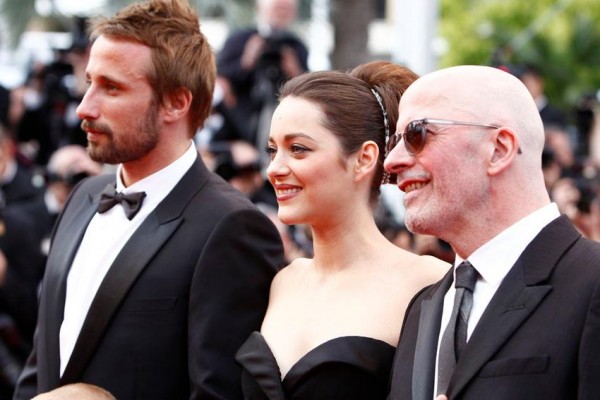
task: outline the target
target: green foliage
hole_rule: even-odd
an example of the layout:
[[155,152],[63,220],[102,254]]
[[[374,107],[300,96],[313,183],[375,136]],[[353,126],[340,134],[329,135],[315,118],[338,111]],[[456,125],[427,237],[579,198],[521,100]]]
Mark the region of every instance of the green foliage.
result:
[[600,2],[596,0],[441,0],[441,17],[440,34],[448,42],[448,51],[440,59],[440,67],[461,64],[474,64],[493,65],[498,63],[515,64],[531,64],[540,70],[545,78],[547,94],[551,101],[567,110],[571,108],[582,94],[596,91],[600,86]]
[[30,20],[35,16],[35,0],[0,0],[0,14],[4,17],[0,22],[8,24],[10,36],[8,39],[11,47],[15,47],[17,45],[20,35],[25,29]]

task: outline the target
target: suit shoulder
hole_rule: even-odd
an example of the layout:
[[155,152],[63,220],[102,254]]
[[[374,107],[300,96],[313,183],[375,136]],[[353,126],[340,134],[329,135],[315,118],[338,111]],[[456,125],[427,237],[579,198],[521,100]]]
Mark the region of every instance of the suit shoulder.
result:
[[197,201],[210,201],[212,206],[216,209],[220,209],[224,211],[231,211],[243,209],[255,210],[258,211],[256,207],[245,195],[218,176],[212,173],[211,175],[202,189],[198,194]]

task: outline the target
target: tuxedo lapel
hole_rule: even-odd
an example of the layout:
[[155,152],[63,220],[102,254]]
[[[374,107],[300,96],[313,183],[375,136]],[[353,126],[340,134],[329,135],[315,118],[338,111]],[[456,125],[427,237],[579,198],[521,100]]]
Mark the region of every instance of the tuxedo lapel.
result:
[[550,290],[551,286],[545,285],[526,287],[522,277],[522,266],[518,262],[504,280],[475,329],[456,367],[455,372],[449,384],[448,394],[453,397],[451,393],[458,393],[510,337],[536,308]]
[[101,284],[89,310],[79,335],[72,354],[61,380],[61,385],[77,381],[81,372],[94,353],[96,346],[102,337],[112,316],[133,283],[164,242],[170,237],[180,223],[180,219],[173,220],[165,223],[160,223],[155,213],[151,213],[129,241],[126,246],[117,257]]
[[551,285],[542,284],[547,280],[559,259],[580,235],[565,218],[561,217],[554,221],[542,230],[526,249],[505,278],[483,314],[472,335],[456,367],[455,373],[450,381],[448,392],[449,398],[454,398],[462,391],[469,382],[506,342],[510,339],[512,335],[534,311],[552,289]]
[[116,258],[101,284],[88,312],[69,361],[61,380],[61,384],[67,384],[79,380],[81,373],[91,358],[113,315],[118,308],[129,289],[156,253],[173,234],[183,220],[182,213],[186,206],[208,178],[208,171],[197,161],[184,176],[172,191],[146,219],[133,235]]
[[59,232],[55,236],[72,239],[62,241],[56,245],[61,247],[61,251],[52,251],[49,256],[46,268],[46,275],[44,279],[44,294],[40,302],[40,310],[39,327],[44,333],[40,335],[40,340],[44,340],[47,357],[43,358],[46,362],[45,366],[48,379],[55,382],[59,379],[60,358],[59,351],[59,333],[63,318],[67,276],[73,260],[84,234],[91,219],[96,212],[98,196],[92,194],[93,188],[88,193],[84,195],[79,203],[71,202],[68,216],[61,217],[58,227]]
[[453,268],[450,269],[433,292],[430,298],[424,299],[421,303],[421,308],[415,352],[415,356],[413,364],[412,385],[412,396],[413,400],[431,400],[433,395],[436,358],[441,321],[444,297],[453,281]]

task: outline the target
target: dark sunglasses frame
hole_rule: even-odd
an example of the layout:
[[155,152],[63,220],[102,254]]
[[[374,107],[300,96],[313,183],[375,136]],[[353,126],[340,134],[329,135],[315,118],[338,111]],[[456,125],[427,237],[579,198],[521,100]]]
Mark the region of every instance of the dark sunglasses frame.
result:
[[483,124],[474,122],[470,122],[440,119],[424,118],[425,119],[416,120],[409,122],[406,127],[404,132],[395,132],[387,139],[385,156],[387,157],[403,138],[405,147],[408,153],[413,156],[422,151],[425,145],[427,133],[427,125],[431,124],[438,125],[449,125],[472,126],[477,127],[498,129],[500,126],[492,124]]

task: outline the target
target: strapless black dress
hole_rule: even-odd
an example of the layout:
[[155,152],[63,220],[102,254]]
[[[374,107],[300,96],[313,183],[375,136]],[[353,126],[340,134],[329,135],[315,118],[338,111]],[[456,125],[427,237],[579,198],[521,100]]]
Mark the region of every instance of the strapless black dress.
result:
[[395,348],[384,341],[363,336],[345,336],[330,340],[313,349],[296,362],[282,380],[279,367],[269,347],[261,333],[255,331],[241,347],[236,354],[236,360],[243,366],[242,379],[242,387],[245,400],[343,400],[374,400],[385,399],[388,392],[389,380]]

